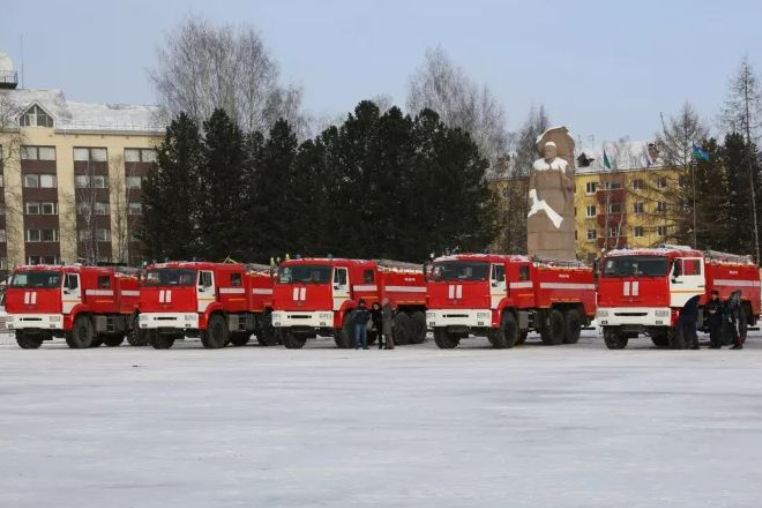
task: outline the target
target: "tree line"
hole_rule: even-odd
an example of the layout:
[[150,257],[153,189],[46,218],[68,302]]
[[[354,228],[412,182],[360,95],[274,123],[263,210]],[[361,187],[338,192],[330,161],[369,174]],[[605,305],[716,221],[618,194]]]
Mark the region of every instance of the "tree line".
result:
[[148,260],[185,259],[223,260],[228,257],[239,260],[263,262],[286,255],[327,255],[366,258],[383,257],[418,261],[450,249],[485,250],[495,234],[495,205],[484,176],[489,164],[468,132],[446,125],[434,111],[425,108],[414,116],[404,114],[395,106],[382,113],[372,101],[362,101],[343,121],[300,143],[291,123],[280,118],[266,133],[259,130],[244,132],[223,109],[217,109],[199,126],[191,115],[180,113],[171,122],[157,152],[157,166],[143,184],[144,215],[140,235]]

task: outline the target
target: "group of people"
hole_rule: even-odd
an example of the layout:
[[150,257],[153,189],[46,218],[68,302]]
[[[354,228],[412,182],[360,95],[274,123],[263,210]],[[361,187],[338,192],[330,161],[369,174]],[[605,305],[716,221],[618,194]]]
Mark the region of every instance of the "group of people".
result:
[[[718,291],[712,291],[710,300],[705,307],[708,316],[707,320],[710,336],[710,348],[718,349],[725,345],[732,345],[730,349],[742,349],[746,339],[748,326],[748,320],[742,303],[740,291],[735,291],[725,303],[720,299]],[[688,345],[692,349],[699,349],[696,327],[699,315],[699,296],[695,296],[688,301],[681,311],[678,326]]]
[[375,302],[369,310],[366,303],[362,298],[358,303],[357,308],[353,311],[352,316],[354,324],[354,345],[355,349],[369,349],[367,341],[368,329],[368,324],[372,323],[374,329],[377,335],[378,345],[378,349],[394,349],[395,346],[393,334],[393,309],[388,298],[384,298],[381,304]]

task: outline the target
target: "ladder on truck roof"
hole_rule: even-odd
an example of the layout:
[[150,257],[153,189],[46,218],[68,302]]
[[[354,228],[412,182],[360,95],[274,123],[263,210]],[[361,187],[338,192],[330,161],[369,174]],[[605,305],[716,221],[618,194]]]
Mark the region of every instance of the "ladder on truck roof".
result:
[[588,265],[578,260],[560,260],[545,258],[538,256],[533,256],[533,260],[534,262],[550,266],[558,267],[579,268],[584,268],[588,267]]
[[414,263],[398,261],[386,259],[377,259],[374,260],[379,267],[392,269],[405,270],[411,270],[420,271],[423,269],[423,265]]
[[740,255],[710,250],[705,251],[705,255],[708,260],[732,263],[743,264],[752,264],[752,260],[750,255]]
[[245,267],[247,271],[270,272],[273,268],[272,266],[259,263],[247,263],[246,262]]

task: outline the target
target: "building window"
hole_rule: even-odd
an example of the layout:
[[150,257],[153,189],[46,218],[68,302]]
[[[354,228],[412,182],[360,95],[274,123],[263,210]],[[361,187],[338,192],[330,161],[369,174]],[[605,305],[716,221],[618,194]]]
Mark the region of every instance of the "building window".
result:
[[8,266],[6,257],[0,257],[0,270],[7,270]]
[[156,161],[156,150],[152,149],[125,149],[124,154],[125,162],[145,162],[152,163]]
[[594,205],[588,205],[586,208],[586,216],[587,218],[591,218],[596,216],[596,206]]
[[25,211],[27,215],[57,215],[57,203],[53,202],[27,202],[25,206]]
[[667,203],[665,202],[657,202],[657,204],[656,211],[660,213],[665,213],[667,210]]
[[6,234],[6,230],[4,229],[0,229],[0,243],[6,243],[7,239]]
[[75,187],[80,189],[85,188],[101,188],[103,189],[108,188],[108,177],[104,175],[94,175],[90,176],[86,175],[75,175]]
[[656,230],[658,236],[662,237],[666,237],[667,235],[667,227],[665,226],[658,226]]
[[660,177],[657,181],[657,187],[660,189],[665,189],[668,185],[668,181],[666,177]]
[[605,182],[604,188],[607,190],[614,190],[619,189],[621,188],[621,184],[620,182],[612,181],[607,181],[609,182]]
[[635,179],[632,184],[632,188],[635,190],[642,190],[644,187],[644,181],[641,179]]
[[26,174],[23,178],[23,187],[28,188],[57,188],[57,179],[56,175],[44,174]]
[[103,228],[97,228],[95,231],[96,240],[99,241],[106,242],[111,241],[111,232],[109,229]]
[[33,146],[25,145],[21,147],[20,155],[22,160],[45,160],[52,161],[56,160],[56,154],[55,147],[43,146]]
[[633,229],[633,235],[636,237],[643,237],[644,235],[644,228],[641,226],[635,226]]
[[586,185],[586,194],[590,195],[595,193],[597,189],[597,182],[587,182]]
[[25,127],[44,127],[53,128],[53,118],[45,112],[42,108],[37,105],[33,105],[24,113],[20,116],[19,121],[20,126]]
[[634,213],[636,214],[640,214],[644,213],[644,203],[642,202],[635,202],[634,205]]
[[109,203],[99,202],[95,202],[94,207],[95,215],[99,215],[104,216],[109,214]]
[[595,241],[597,238],[597,230],[593,228],[588,228],[587,231],[587,241]]
[[687,176],[683,175],[680,175],[678,180],[678,184],[680,188],[683,188],[687,186],[688,182]]
[[142,215],[142,203],[130,202],[128,205],[128,214],[131,215]]
[[57,256],[28,256],[27,260],[27,264],[32,265],[41,265],[43,264],[54,265],[58,264],[58,260]]
[[139,176],[128,176],[126,179],[126,185],[128,189],[141,189],[142,187],[142,182],[143,178]]
[[621,231],[619,227],[610,227],[608,233],[609,238],[615,238],[619,236],[620,236]]
[[89,230],[79,230],[78,233],[78,239],[83,242],[85,241],[89,241],[92,237],[91,231]]
[[107,162],[107,148],[74,148],[74,161],[97,162]]
[[4,187],[4,176],[1,172],[0,175],[0,188]]
[[610,213],[614,214],[618,214],[622,213],[622,204],[620,203],[611,203],[608,208],[609,212]]
[[26,241],[31,243],[42,242],[54,242],[58,241],[58,229],[28,229],[26,232]]

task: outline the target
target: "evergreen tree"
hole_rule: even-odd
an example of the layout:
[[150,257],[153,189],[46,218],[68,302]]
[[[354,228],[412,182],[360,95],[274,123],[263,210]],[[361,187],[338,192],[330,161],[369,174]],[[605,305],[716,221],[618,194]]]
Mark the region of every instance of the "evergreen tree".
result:
[[728,186],[728,215],[726,227],[728,231],[729,239],[728,250],[737,253],[755,253],[755,244],[754,225],[751,219],[753,207],[749,190],[749,166],[753,168],[754,185],[758,187],[760,183],[758,162],[754,160],[750,163],[748,158],[756,152],[754,147],[749,148],[742,133],[731,133],[726,136],[722,154],[724,168],[727,174]]
[[146,257],[153,260],[176,259],[189,259],[199,254],[198,247],[199,236],[197,226],[199,194],[199,165],[201,153],[201,141],[198,127],[190,117],[181,113],[167,128],[164,139],[158,148],[156,169],[147,175],[142,189],[143,215],[139,236],[144,246]]
[[203,257],[212,261],[221,261],[228,257],[239,258],[247,252],[244,226],[246,209],[244,200],[245,196],[245,174],[244,169],[245,159],[243,135],[237,125],[233,123],[224,110],[218,108],[204,124],[205,135],[202,150],[199,178],[201,193],[199,212],[199,227]]

